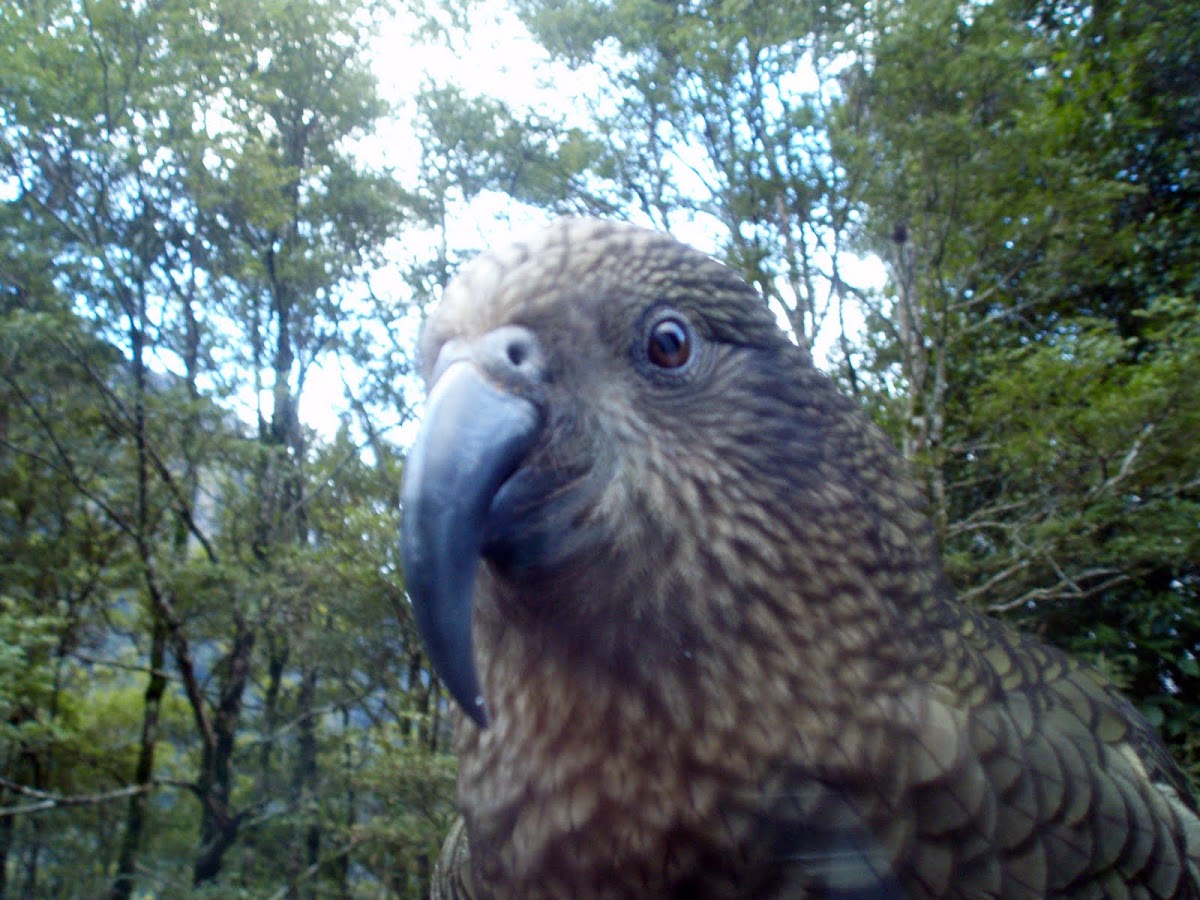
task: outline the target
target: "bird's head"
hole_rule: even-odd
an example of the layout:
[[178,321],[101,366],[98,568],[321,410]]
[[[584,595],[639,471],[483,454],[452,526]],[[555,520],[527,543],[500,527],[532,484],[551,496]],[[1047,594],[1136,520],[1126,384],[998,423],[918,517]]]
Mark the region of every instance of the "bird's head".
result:
[[[622,224],[563,219],[527,243],[480,257],[458,276],[427,323],[420,350],[429,392],[427,413],[405,469],[402,544],[407,586],[433,665],[466,712],[481,726],[488,721],[472,644],[472,622],[483,603],[510,628],[549,630],[581,651],[614,661],[619,650],[635,661],[667,653],[703,653],[703,636],[744,627],[777,628],[790,615],[770,587],[784,580],[810,585],[815,603],[852,593],[861,598],[882,554],[912,546],[916,497],[896,473],[885,445],[782,331],[760,296],[724,265],[665,236]],[[783,605],[804,607],[804,598],[786,598]],[[889,526],[908,533],[889,541]]]

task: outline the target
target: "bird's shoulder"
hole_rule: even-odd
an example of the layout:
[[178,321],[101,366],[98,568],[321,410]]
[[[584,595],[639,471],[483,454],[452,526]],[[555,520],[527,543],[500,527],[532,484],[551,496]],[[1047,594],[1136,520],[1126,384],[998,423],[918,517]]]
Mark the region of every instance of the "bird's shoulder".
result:
[[966,613],[940,637],[945,646],[942,667],[914,685],[909,703],[909,765],[903,777],[917,856],[912,866],[928,887],[973,886],[981,895],[1033,896],[1089,889],[1105,893],[1127,884],[1144,885],[1152,896],[1200,896],[1200,818],[1189,786],[1144,718],[1094,669],[1028,636],[1015,633],[993,619]]

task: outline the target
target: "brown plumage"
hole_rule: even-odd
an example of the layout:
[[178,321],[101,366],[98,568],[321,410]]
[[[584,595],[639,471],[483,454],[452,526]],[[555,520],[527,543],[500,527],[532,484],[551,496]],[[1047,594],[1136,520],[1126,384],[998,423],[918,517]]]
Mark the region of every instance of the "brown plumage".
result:
[[524,245],[480,257],[449,287],[422,340],[431,404],[406,472],[403,546],[409,591],[433,661],[468,714],[458,726],[459,797],[467,828],[449,841],[438,875],[442,896],[549,897],[881,897],[1200,896],[1200,820],[1184,779],[1139,714],[1095,673],[1056,651],[968,611],[954,599],[943,577],[918,493],[887,441],[779,329],[762,299],[725,267],[665,236],[617,224],[565,219]]

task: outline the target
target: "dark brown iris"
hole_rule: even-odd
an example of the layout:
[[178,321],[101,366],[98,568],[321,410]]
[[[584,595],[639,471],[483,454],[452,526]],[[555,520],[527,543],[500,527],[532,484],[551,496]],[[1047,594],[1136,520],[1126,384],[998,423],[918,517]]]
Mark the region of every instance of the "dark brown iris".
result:
[[678,369],[687,363],[691,354],[691,338],[686,325],[677,318],[665,318],[654,325],[648,336],[647,354],[649,359],[654,365],[664,369]]

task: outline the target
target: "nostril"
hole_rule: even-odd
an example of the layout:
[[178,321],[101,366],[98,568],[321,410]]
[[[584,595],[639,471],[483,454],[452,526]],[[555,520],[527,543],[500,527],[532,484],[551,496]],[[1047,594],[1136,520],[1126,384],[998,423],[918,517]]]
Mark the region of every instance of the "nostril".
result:
[[540,380],[542,376],[543,357],[537,336],[530,330],[522,326],[509,325],[498,328],[482,336],[476,344],[473,354],[484,369],[490,369],[493,375],[501,381],[508,379],[521,383]]

